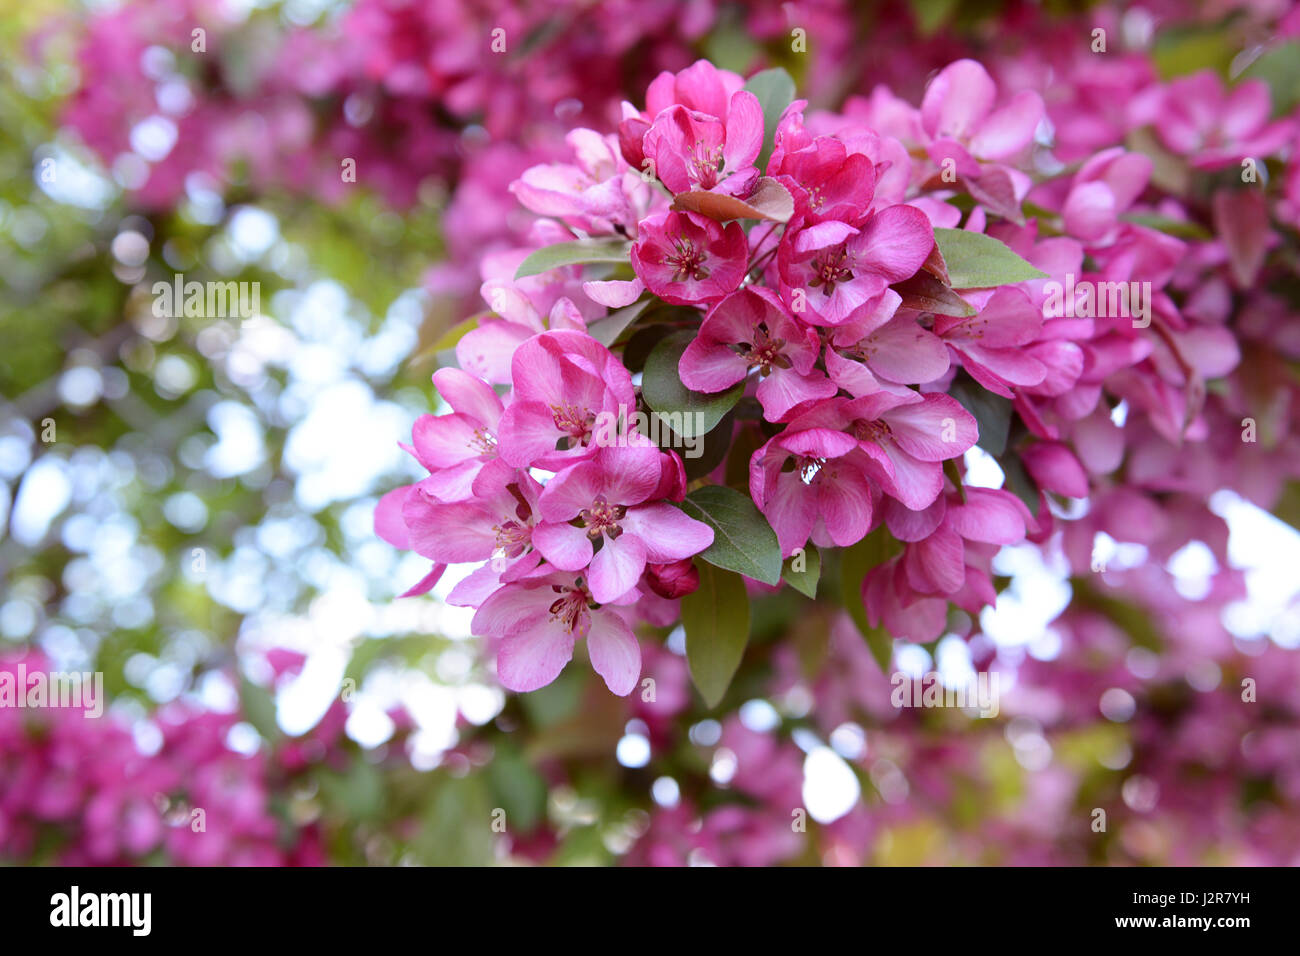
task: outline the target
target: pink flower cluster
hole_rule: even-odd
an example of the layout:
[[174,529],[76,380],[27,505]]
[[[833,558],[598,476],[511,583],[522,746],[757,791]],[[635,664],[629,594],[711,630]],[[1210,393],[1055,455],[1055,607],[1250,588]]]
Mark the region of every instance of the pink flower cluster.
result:
[[[602,344],[597,339],[629,308],[694,333],[677,366],[681,385],[703,399],[745,388],[758,412],[717,439],[728,445],[757,437],[745,489],[776,534],[782,559],[816,546],[850,548],[878,528],[897,544],[861,583],[867,621],[893,636],[925,644],[953,628],[950,604],[966,612],[963,634],[996,597],[991,560],[1004,545],[1049,541],[1061,522],[1060,500],[1089,497],[1113,479],[1125,457],[1126,436],[1153,431],[1167,450],[1207,439],[1218,399],[1204,385],[1234,373],[1242,354],[1227,324],[1233,295],[1257,286],[1273,236],[1262,191],[1220,189],[1207,211],[1153,183],[1152,159],[1109,145],[1067,172],[1044,175],[1045,101],[1031,89],[1004,97],[981,64],[961,59],[936,74],[916,107],[880,87],[833,115],[792,101],[767,128],[763,105],[741,77],[702,61],[650,83],[644,110],[625,102],[616,135],[578,128],[566,137],[573,159],[527,168],[509,188],[537,216],[521,246],[484,257],[480,292],[492,311],[458,340],[458,369],[439,371],[434,382],[454,412],[418,421],[411,449],[430,477],[384,497],[376,521],[382,535],[431,559],[436,568],[415,591],[428,590],[448,563],[488,561],[452,590],[451,602],[476,607],[475,630],[492,638],[505,686],[522,691],[550,682],[569,658],[575,637],[590,633],[592,662],[618,694],[634,687],[639,657],[630,625],[676,621],[671,601],[695,586],[683,563],[711,545],[712,532],[671,505],[687,492],[681,457],[631,432],[628,448],[602,448],[597,421],[649,406],[618,352],[624,320]],[[576,240],[625,248],[631,275],[577,260],[532,274],[518,268],[537,250]],[[1290,118],[1212,138],[1216,157],[1270,149],[1289,163],[1297,124]],[[1030,278],[980,280],[965,261],[946,262],[936,230],[1016,260]],[[968,486],[964,456],[979,440],[1008,474],[1003,489]],[[1252,87],[1204,103],[1225,116],[1268,114],[1267,93]],[[1190,143],[1195,119],[1165,111],[1154,114],[1167,143]],[[1002,437],[983,435],[968,407],[1001,410]],[[1122,309],[1075,295],[1083,287],[1124,292]],[[1211,242],[1179,238],[1198,217],[1210,220]],[[1283,472],[1300,473],[1292,442],[1277,460]],[[702,480],[726,483],[722,465]]]
[[[57,852],[60,865],[97,866],[165,862],[176,865],[322,865],[326,856],[321,834],[314,824],[288,826],[272,809],[272,800],[289,775],[310,764],[335,760],[346,714],[340,703],[306,738],[284,743],[273,756],[264,748],[250,755],[231,749],[230,732],[244,718],[240,712],[215,712],[177,701],[160,709],[147,720],[148,732],[141,737],[109,711],[96,718],[76,707],[0,708],[0,860],[30,860],[35,853]],[[48,661],[37,653],[0,660],[0,669],[12,680],[51,670]],[[144,750],[140,740],[155,741]]]

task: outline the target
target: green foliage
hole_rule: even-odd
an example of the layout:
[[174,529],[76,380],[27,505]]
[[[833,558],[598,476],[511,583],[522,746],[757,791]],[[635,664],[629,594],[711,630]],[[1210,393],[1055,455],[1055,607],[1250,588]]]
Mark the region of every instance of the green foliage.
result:
[[714,542],[699,556],[717,567],[731,570],[773,586],[780,581],[782,570],[780,547],[775,533],[749,497],[729,487],[714,485],[706,485],[688,494],[681,507],[688,515],[709,525],[714,530]]
[[739,665],[748,641],[750,624],[750,606],[742,578],[737,574],[699,562],[699,588],[681,600],[682,620],[686,635],[686,654],[692,680],[710,709],[721,702]]
[[679,422],[684,426],[680,430],[685,438],[708,434],[717,426],[727,412],[740,400],[744,391],[744,381],[722,392],[710,394],[691,391],[682,384],[678,368],[681,356],[696,335],[693,330],[683,330],[667,337],[654,346],[646,360],[642,381],[642,396],[651,410],[669,416],[668,422]]
[[558,243],[538,249],[528,256],[518,267],[515,278],[520,279],[565,266],[593,263],[628,263],[630,244],[623,240],[609,239],[585,239]]
[[960,289],[993,287],[1038,278],[1047,278],[1046,274],[1031,265],[1000,241],[984,234],[958,229],[935,228],[935,239],[946,264],[953,288]]
[[755,95],[762,107],[764,120],[764,142],[757,161],[758,169],[765,169],[774,147],[774,140],[777,124],[783,112],[795,98],[796,90],[794,82],[790,75],[782,68],[773,68],[757,73],[747,81],[744,88]]

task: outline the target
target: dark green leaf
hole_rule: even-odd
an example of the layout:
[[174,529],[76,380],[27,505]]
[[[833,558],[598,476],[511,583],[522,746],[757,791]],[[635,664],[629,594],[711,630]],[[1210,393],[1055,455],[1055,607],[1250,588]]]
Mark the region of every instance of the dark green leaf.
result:
[[685,437],[707,434],[740,399],[744,390],[744,381],[723,392],[712,394],[693,392],[682,384],[678,367],[681,355],[696,335],[693,330],[683,330],[668,337],[655,346],[646,360],[642,381],[642,395],[647,405],[677,432]]
[[731,488],[717,485],[709,485],[691,492],[682,503],[682,508],[688,515],[709,525],[714,531],[714,543],[699,556],[713,565],[731,570],[770,585],[777,585],[781,579],[782,565],[780,547],[775,533],[748,496]]
[[709,707],[715,707],[721,701],[742,658],[749,634],[750,605],[743,581],[739,575],[702,563],[697,565],[699,572],[699,587],[681,600],[682,620],[686,635],[686,655],[692,680]]
[[1002,455],[1005,450],[1013,411],[1012,402],[1004,397],[988,391],[963,372],[954,381],[948,392],[976,419],[979,431],[978,446],[995,457]]
[[607,347],[612,346],[622,332],[636,320],[654,300],[648,298],[633,303],[591,323],[587,330],[590,336]]
[[[807,543],[801,552],[797,552],[783,563],[782,578],[799,592],[815,600],[821,568],[820,554],[814,545]],[[801,564],[804,570],[794,570],[796,564]]]
[[578,264],[599,262],[612,263],[628,263],[630,259],[630,243],[621,239],[599,239],[595,240],[577,240],[550,245],[534,251],[518,267],[515,278],[519,279],[538,274],[560,267]]
[[935,238],[946,263],[953,287],[958,289],[994,287],[1037,278],[1045,278],[1046,274],[1031,265],[1000,241],[984,234],[957,229],[935,228]]

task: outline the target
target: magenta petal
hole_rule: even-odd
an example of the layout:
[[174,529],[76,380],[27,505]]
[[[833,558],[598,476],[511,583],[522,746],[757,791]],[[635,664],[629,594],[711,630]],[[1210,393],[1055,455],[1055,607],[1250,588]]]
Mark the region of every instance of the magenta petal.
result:
[[977,156],[987,159],[1002,159],[1020,152],[1032,141],[1036,128],[1045,115],[1044,102],[1036,92],[1026,90],[1015,95],[1010,103],[988,116],[971,139],[971,150]]
[[500,457],[508,464],[522,468],[530,467],[542,457],[554,451],[561,434],[555,425],[554,416],[542,402],[518,402],[508,407],[503,414],[498,429],[498,448]]
[[914,551],[924,569],[925,576],[933,583],[936,590],[943,593],[951,593],[960,589],[965,582],[964,545],[959,535],[942,525],[931,536],[911,546],[908,551]]
[[773,422],[780,421],[792,409],[804,402],[814,401],[834,396],[838,389],[821,371],[815,371],[802,376],[793,369],[776,369],[759,384],[755,394],[763,409],[765,419]]
[[1015,544],[1024,538],[1026,527],[1022,503],[1012,494],[998,490],[972,487],[966,487],[965,492],[965,501],[950,506],[948,510],[948,522],[956,533],[970,540],[1002,545]]
[[927,508],[917,511],[911,510],[893,498],[887,498],[884,503],[885,522],[891,534],[901,541],[910,542],[919,541],[931,535],[943,520],[947,510],[946,499],[941,495]]
[[462,462],[453,466],[436,470],[418,484],[421,491],[432,497],[445,502],[460,501],[470,498],[473,494],[473,485],[484,465],[483,461],[475,459]]
[[614,602],[635,587],[645,567],[646,561],[646,549],[639,536],[625,534],[616,539],[605,538],[603,546],[592,560],[589,575],[589,589],[593,598],[600,604]]
[[683,385],[692,391],[714,393],[725,390],[743,379],[748,371],[748,364],[743,357],[724,344],[701,336],[692,341],[682,355],[679,365],[679,374]]
[[408,485],[391,490],[382,496],[376,506],[374,520],[375,532],[379,537],[398,548],[408,550],[411,546],[408,532],[402,513],[404,503],[413,490],[414,486]]
[[438,582],[446,570],[446,564],[434,564],[428,573],[418,582],[400,596],[409,597],[423,595],[432,589]]
[[460,339],[456,347],[457,361],[463,370],[496,385],[510,383],[512,361],[515,350],[523,343],[536,334],[533,330],[517,323],[502,321],[486,321]]
[[875,374],[896,383],[915,384],[930,382],[944,375],[949,367],[949,352],[943,341],[928,330],[921,328],[914,318],[900,316],[869,335],[863,345],[868,357],[868,363]]
[[475,635],[506,637],[525,631],[539,619],[544,620],[549,616],[549,608],[555,596],[549,587],[526,588],[520,585],[507,585],[494,592],[480,605],[471,622],[471,630]]
[[992,374],[1003,382],[1022,387],[1038,385],[1044,381],[1048,370],[1044,364],[1027,352],[1012,347],[996,349],[984,348],[974,344],[967,344],[962,348],[963,362],[968,371],[982,383],[986,380],[980,375],[981,371]]
[[674,506],[660,502],[629,509],[622,523],[625,533],[633,535],[642,541],[648,561],[658,564],[669,563],[694,556],[713,544],[714,533],[709,526],[690,517]]
[[913,457],[890,441],[884,448],[894,472],[892,477],[884,485],[887,492],[912,510],[920,510],[929,506],[942,491],[943,481],[942,467],[938,462],[922,461]]
[[635,636],[619,614],[609,610],[598,610],[592,613],[591,625],[587,637],[587,647],[593,669],[603,678],[610,691],[619,696],[626,696],[634,689],[641,672],[641,653]]
[[978,438],[978,426],[974,419],[957,401],[946,395],[927,394],[922,403],[903,405],[888,411],[884,416],[893,431],[894,440],[910,455],[921,460],[937,462],[957,457],[974,445]]
[[504,640],[497,650],[497,670],[499,679],[507,689],[518,692],[532,691],[551,683],[571,659],[575,641],[574,635],[559,621],[550,621],[543,617],[530,622],[531,626],[517,636]]
[[639,504],[649,498],[658,486],[662,472],[659,449],[649,444],[612,446],[600,449],[597,460],[602,476],[602,493],[609,504],[628,505]]
[[923,99],[921,113],[923,128],[933,137],[965,138],[979,125],[992,108],[996,95],[996,86],[982,65],[970,59],[961,59],[947,66],[930,82]]
[[433,374],[433,383],[439,394],[455,411],[492,429],[496,427],[503,409],[503,403],[495,391],[483,381],[459,369],[453,368],[442,368]]
[[583,283],[583,292],[593,301],[610,308],[622,308],[636,301],[644,290],[644,286],[640,279],[627,280],[589,281]]
[[890,283],[901,281],[915,275],[934,247],[934,235],[928,219],[922,211],[908,205],[896,205],[881,210],[873,216],[849,245],[857,257],[858,265],[879,274]]
[[1032,479],[1043,489],[1070,497],[1081,498],[1087,497],[1089,488],[1087,477],[1076,457],[1065,445],[1055,442],[1039,442],[1028,447],[1020,454]]
[[859,445],[857,439],[847,433],[826,428],[817,427],[782,433],[778,438],[780,446],[797,455],[809,458],[837,458],[847,454]]
[[435,561],[449,563],[461,563],[483,560],[491,555],[495,542],[495,535],[489,524],[490,519],[477,502],[444,503],[432,501],[420,494],[409,497],[404,507],[403,516],[409,529],[411,545],[415,551]]
[[412,431],[412,443],[417,457],[424,466],[431,470],[453,466],[469,458],[477,457],[481,452],[478,435],[483,428],[474,418],[463,414],[454,413],[440,416],[420,415],[415,421]]
[[761,149],[764,135],[764,120],[761,106],[756,96],[748,91],[741,90],[732,95],[726,123],[726,138],[724,154],[727,171],[736,171],[753,165]]
[[584,461],[576,464],[562,471],[547,483],[540,497],[539,506],[542,517],[548,522],[566,522],[578,516],[581,511],[590,507],[603,488],[602,471],[595,461]]
[[583,528],[576,527],[567,523],[554,523],[544,522],[533,529],[531,539],[533,544],[550,563],[561,570],[576,572],[585,569],[591,561],[593,556],[592,541]]
[[459,581],[446,596],[445,603],[459,607],[479,607],[495,592],[502,587],[501,574],[493,569],[492,562],[486,562]]
[[814,489],[802,482],[796,472],[782,473],[767,491],[767,501],[761,509],[776,533],[783,557],[787,557],[806,543],[817,518],[817,495]]
[[817,481],[818,507],[831,540],[839,547],[847,547],[859,541],[866,536],[872,522],[872,502],[871,489],[865,478],[855,467],[841,467]]

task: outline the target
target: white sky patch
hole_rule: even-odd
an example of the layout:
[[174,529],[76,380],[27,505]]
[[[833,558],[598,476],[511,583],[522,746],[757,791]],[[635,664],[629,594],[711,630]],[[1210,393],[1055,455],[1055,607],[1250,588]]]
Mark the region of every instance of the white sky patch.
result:
[[998,598],[997,605],[983,609],[980,616],[981,629],[998,644],[1004,646],[1024,646],[1034,644],[1048,631],[1048,626],[1068,605],[1073,592],[1066,578],[1063,559],[1054,562],[1055,568],[1044,562],[1042,553],[1036,545],[1026,544],[1004,547],[994,560],[994,571],[1013,577],[1011,584]]
[[819,746],[806,755],[804,765],[803,800],[810,816],[819,823],[827,824],[845,815],[856,805],[861,796],[861,787],[856,775],[842,757],[829,747]]
[[1300,646],[1300,572],[1300,532],[1229,490],[1220,490],[1210,498],[1211,509],[1225,519],[1229,527],[1228,555],[1230,564],[1246,571],[1247,600],[1229,605],[1224,612],[1224,626],[1238,637],[1254,637],[1270,633],[1278,643],[1289,647]]
[[14,539],[25,546],[34,547],[45,537],[51,523],[71,502],[72,484],[62,460],[53,456],[45,456],[36,462],[26,473],[19,487],[10,525],[9,532]]
[[1004,485],[1005,477],[1001,467],[993,457],[977,446],[973,446],[964,453],[966,472],[962,482],[967,486],[998,489]]

